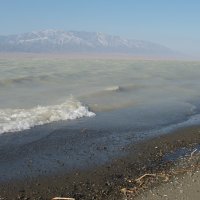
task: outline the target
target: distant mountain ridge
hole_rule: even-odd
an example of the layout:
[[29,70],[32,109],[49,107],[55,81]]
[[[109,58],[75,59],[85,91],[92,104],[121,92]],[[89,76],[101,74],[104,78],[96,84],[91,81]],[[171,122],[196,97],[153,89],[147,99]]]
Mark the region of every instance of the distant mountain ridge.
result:
[[21,52],[44,53],[124,53],[138,55],[173,55],[174,53],[172,50],[166,47],[159,44],[146,41],[138,40],[125,39],[119,36],[115,36],[102,33],[95,32],[73,31],[47,30],[42,30],[44,31],[31,32],[20,34],[4,36],[0,36],[0,52]]

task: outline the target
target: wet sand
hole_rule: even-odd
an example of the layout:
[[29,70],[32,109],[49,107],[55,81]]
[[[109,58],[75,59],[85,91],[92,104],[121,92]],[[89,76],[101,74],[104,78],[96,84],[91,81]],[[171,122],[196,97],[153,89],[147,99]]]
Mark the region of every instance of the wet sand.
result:
[[[191,152],[195,145],[200,144],[200,127],[195,127],[183,128],[168,134],[149,139],[136,144],[121,148],[117,153],[119,155],[103,164],[84,165],[84,159],[83,162],[84,168],[71,168],[71,170],[62,170],[45,173],[44,171],[38,175],[34,172],[30,174],[23,173],[23,167],[20,172],[14,170],[13,174],[19,173],[18,174],[17,178],[5,179],[1,179],[0,190],[0,197],[3,199],[50,199],[56,196],[72,197],[78,199],[123,199],[125,195],[121,191],[122,188],[129,188],[133,186],[127,179],[134,179],[146,173],[155,173],[162,170],[169,170],[174,164],[174,160],[166,159],[166,154],[174,152],[178,149],[185,147],[188,147]],[[19,151],[15,153],[16,148],[12,151],[11,146],[4,150],[2,148],[0,152],[1,164],[1,172],[4,165],[4,174],[7,175],[11,172],[14,156],[19,155],[19,157],[25,156],[27,149],[30,149],[27,155],[37,148],[42,148],[39,150],[45,150],[45,147],[40,143],[31,142],[27,147],[22,145]],[[62,142],[60,138],[58,141],[54,138],[48,142],[50,142],[50,146],[47,145],[47,148],[51,148],[55,145],[60,146],[55,142]],[[61,166],[64,164],[58,159],[51,162],[56,164],[52,168],[56,166]],[[100,151],[107,151],[106,147],[102,146],[95,146]],[[32,164],[30,159],[26,164],[31,168]],[[176,153],[169,157],[176,158]],[[38,162],[38,170],[40,170],[40,162]],[[92,155],[93,147],[90,150],[90,155]],[[7,163],[8,168],[6,169],[4,164]],[[8,152],[6,156],[3,154],[7,151]],[[54,157],[55,159],[56,155],[48,155]],[[80,164],[83,160],[79,160]]]

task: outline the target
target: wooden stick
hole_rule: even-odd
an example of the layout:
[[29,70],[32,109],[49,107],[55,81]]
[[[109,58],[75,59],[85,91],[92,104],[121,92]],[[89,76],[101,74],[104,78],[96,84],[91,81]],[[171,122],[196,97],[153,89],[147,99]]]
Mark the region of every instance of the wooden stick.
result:
[[74,198],[70,198],[60,197],[55,197],[51,200],[76,200]]
[[145,174],[135,180],[137,182],[138,182],[142,179],[147,176],[154,176],[155,178],[156,174]]
[[192,152],[190,156],[191,158],[195,152],[198,150],[196,149],[193,151]]

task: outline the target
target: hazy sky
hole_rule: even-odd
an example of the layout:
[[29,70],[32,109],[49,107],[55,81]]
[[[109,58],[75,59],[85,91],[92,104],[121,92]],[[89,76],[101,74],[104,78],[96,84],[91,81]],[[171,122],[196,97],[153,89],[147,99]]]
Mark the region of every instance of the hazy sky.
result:
[[172,48],[186,53],[192,55],[200,56],[200,0],[0,0],[0,34],[2,35],[26,32],[35,30],[48,29],[73,30],[95,31],[118,35],[128,38],[147,40],[160,43]]

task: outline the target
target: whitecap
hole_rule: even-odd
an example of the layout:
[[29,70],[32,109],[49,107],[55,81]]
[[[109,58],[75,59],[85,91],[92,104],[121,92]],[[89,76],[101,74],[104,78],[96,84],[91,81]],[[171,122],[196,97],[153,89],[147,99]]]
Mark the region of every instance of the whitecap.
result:
[[119,86],[110,86],[112,87],[108,87],[104,90],[109,91],[120,91],[121,89],[121,87]]
[[70,99],[61,104],[48,106],[39,106],[28,109],[0,109],[0,133],[21,131],[32,128],[32,127],[62,120],[72,120],[83,117],[92,117],[96,114],[90,111],[89,111],[88,107],[84,106],[81,102],[78,101],[73,99]]

